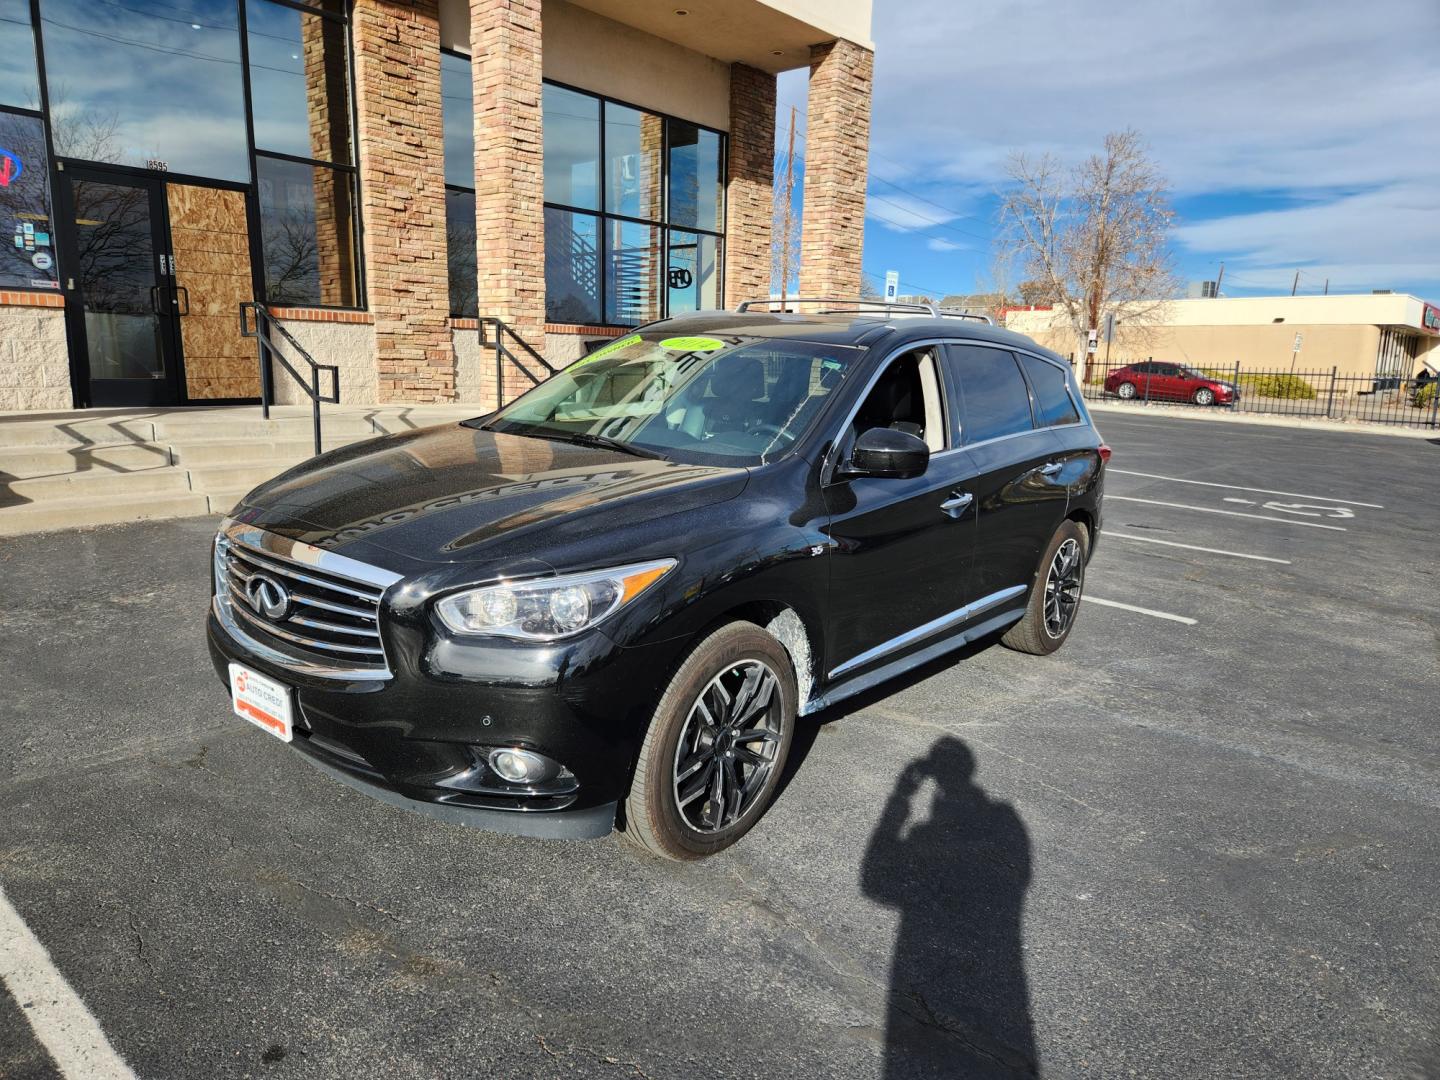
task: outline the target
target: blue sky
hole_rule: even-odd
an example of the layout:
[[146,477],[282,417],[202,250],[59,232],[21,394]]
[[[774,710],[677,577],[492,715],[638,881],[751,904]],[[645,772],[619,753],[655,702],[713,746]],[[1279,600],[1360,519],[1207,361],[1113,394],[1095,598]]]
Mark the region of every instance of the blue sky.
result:
[[[1177,216],[1172,246],[1177,275],[1186,282],[1214,277],[1223,259],[1226,296],[1288,292],[1298,268],[1301,292],[1362,292],[1386,287],[1440,300],[1440,4],[1433,0],[1214,0],[1204,5],[1161,7],[1145,0],[965,0],[879,0],[875,5],[876,74],[864,266],[871,273],[900,270],[903,292],[966,293],[987,286],[993,258],[991,243],[1007,154],[1016,149],[1076,161],[1098,148],[1107,132],[1132,127],[1143,133],[1170,185]],[[805,73],[781,75],[777,139],[783,143],[790,105],[798,105],[804,126]]]

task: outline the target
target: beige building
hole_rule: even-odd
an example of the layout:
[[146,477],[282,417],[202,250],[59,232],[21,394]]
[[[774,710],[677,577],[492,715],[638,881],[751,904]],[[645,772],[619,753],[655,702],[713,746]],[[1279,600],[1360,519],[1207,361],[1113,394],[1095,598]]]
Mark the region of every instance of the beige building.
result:
[[[657,317],[768,295],[777,72],[809,68],[802,293],[859,295],[871,86],[870,0],[245,0],[210,4],[199,22],[160,1],[20,0],[8,6],[0,65],[0,206],[7,238],[0,262],[0,410],[248,402],[261,392],[255,341],[241,335],[240,304],[259,301],[274,318],[279,351],[338,367],[341,402],[495,402],[498,364],[505,397],[530,386],[532,378],[581,354],[587,343]],[[278,400],[300,401],[297,385],[272,362]],[[491,346],[498,332],[510,355],[498,358]]]
[[[1149,317],[1127,325],[1126,310],[1118,312],[1115,336],[1108,348],[1111,367],[1150,357],[1206,368],[1231,369],[1238,363],[1246,370],[1317,372],[1384,378],[1411,378],[1424,366],[1440,371],[1440,308],[1408,294],[1380,294],[1189,299],[1166,302]],[[1083,356],[1085,342],[1078,341],[1063,314],[1050,308],[1012,309],[1006,314],[1006,327],[1032,337],[1063,355]],[[1095,358],[1103,364],[1108,347],[1102,340]]]

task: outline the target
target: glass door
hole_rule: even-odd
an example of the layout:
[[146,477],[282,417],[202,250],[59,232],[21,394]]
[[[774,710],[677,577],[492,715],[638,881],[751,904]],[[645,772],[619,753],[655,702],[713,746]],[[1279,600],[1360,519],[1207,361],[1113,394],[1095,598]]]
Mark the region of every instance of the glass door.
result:
[[61,171],[62,219],[68,226],[65,288],[74,366],[88,392],[83,403],[92,406],[137,406],[178,404],[181,400],[180,362],[176,321],[188,309],[188,296],[176,286],[170,262],[163,182],[159,179],[99,168],[67,167]]

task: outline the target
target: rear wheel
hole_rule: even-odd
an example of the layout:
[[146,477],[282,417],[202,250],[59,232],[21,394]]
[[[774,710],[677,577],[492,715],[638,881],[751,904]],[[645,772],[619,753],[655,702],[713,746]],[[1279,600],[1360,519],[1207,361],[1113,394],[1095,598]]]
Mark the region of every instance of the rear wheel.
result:
[[1137,393],[1136,386],[1130,382],[1123,382],[1116,388],[1116,395],[1123,399],[1129,400],[1135,398]]
[[1213,404],[1215,400],[1215,396],[1214,391],[1207,387],[1200,387],[1194,393],[1192,399],[1195,404],[1203,406],[1208,406]]
[[739,621],[716,630],[695,649],[677,671],[655,711],[639,755],[626,807],[625,837],[650,853],[666,859],[691,860],[713,854],[734,843],[760,819],[773,796],[792,740],[798,707],[796,681],[788,654],[772,636],[754,624]]
[[1082,595],[1089,540],[1087,529],[1073,520],[1066,520],[1055,533],[1047,547],[1023,618],[1003,636],[1002,643],[1015,650],[1038,655],[1048,655],[1061,647],[1073,629]]

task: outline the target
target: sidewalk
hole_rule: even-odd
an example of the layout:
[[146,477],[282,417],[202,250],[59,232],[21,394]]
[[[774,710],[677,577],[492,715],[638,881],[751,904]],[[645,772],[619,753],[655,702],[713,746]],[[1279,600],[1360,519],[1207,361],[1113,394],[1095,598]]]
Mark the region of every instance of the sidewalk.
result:
[[1184,421],[1210,422],[1334,431],[1338,433],[1396,436],[1440,441],[1440,428],[1411,428],[1395,425],[1301,416],[1273,415],[1261,413],[1236,413],[1227,408],[1218,406],[1207,407],[1153,403],[1143,404],[1123,404],[1118,402],[1086,399],[1085,404],[1092,414],[1108,413],[1138,415],[1163,415]]

